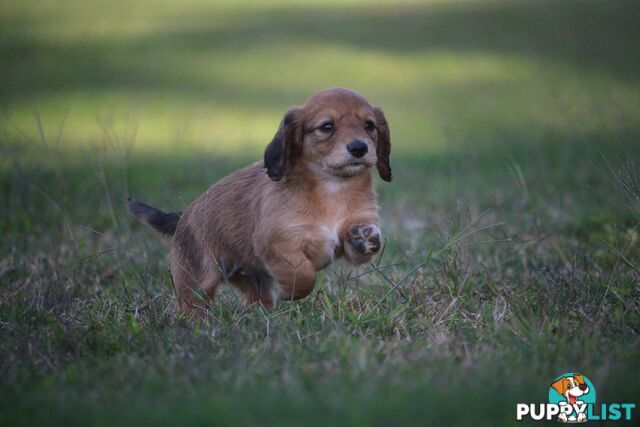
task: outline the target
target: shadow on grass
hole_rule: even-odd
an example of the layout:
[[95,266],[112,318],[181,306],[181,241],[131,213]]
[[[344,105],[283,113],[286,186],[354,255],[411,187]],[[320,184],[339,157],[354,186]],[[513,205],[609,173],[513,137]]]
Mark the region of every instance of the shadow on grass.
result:
[[[213,57],[222,52],[242,52],[257,46],[280,42],[299,50],[311,49],[317,42],[391,55],[437,52],[488,53],[515,55],[554,61],[574,67],[580,72],[596,70],[627,81],[637,82],[640,75],[640,29],[636,22],[640,9],[638,1],[612,1],[501,1],[385,7],[298,7],[274,8],[245,18],[240,25],[209,29],[205,26],[179,26],[136,37],[125,37],[104,41],[77,39],[62,40],[38,38],[29,30],[39,23],[23,18],[0,18],[0,26],[11,28],[0,42],[0,54],[4,63],[0,70],[2,104],[9,104],[27,95],[37,98],[49,94],[116,89],[141,91],[154,90],[206,97],[211,100],[259,106],[291,95],[283,95],[282,87],[262,87],[250,92],[216,78],[201,79],[185,78],[180,63],[174,63],[172,57],[192,53]],[[212,14],[211,21],[222,19]],[[281,67],[296,67],[284,62]]]

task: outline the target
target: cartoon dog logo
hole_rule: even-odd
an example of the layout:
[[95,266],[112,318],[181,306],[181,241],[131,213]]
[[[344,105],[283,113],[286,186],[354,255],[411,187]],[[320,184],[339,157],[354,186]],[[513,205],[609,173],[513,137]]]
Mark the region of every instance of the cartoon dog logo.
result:
[[[560,378],[550,385],[559,394],[566,400],[559,402],[560,407],[568,405],[571,408],[576,408],[576,405],[584,405],[585,403],[581,398],[589,393],[590,393],[590,388],[585,382],[583,375],[574,374]],[[569,416],[563,411],[559,414],[558,419],[560,422],[573,423],[580,423],[588,421],[585,413],[581,412],[576,414],[576,410],[572,409]]]

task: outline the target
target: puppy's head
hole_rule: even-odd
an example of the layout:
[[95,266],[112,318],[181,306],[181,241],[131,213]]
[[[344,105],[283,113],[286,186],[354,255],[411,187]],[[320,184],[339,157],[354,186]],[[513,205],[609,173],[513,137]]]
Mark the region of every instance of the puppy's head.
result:
[[587,385],[584,380],[584,375],[575,375],[570,377],[564,377],[559,379],[551,385],[559,394],[575,402],[575,398],[583,395],[589,393],[589,389]]
[[391,145],[389,128],[382,110],[369,104],[362,96],[351,90],[340,88],[321,90],[310,96],[303,106],[290,109],[285,115],[273,140],[266,148],[264,161],[269,177],[278,182],[295,163],[311,171],[343,179],[366,173],[375,165],[382,179],[390,182],[392,178],[389,161]]

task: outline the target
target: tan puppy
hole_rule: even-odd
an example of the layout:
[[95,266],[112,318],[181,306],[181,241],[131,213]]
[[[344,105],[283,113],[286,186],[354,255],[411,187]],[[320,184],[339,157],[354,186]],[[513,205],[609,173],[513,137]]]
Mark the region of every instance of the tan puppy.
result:
[[171,272],[180,306],[184,311],[202,313],[213,300],[216,289],[226,280],[243,295],[246,304],[257,302],[268,308],[273,306],[276,292],[281,299],[300,299],[310,294],[316,282],[316,272],[343,256],[353,264],[367,263],[380,248],[381,242],[376,200],[370,169],[375,165],[382,179],[391,182],[390,153],[390,132],[382,110],[372,106],[360,95],[348,89],[334,88],[316,92],[300,107],[291,108],[285,115],[274,138],[265,150],[264,160],[234,172],[213,185],[181,213],[165,213],[131,198],[129,204],[134,215],[159,231],[173,236],[171,255]]

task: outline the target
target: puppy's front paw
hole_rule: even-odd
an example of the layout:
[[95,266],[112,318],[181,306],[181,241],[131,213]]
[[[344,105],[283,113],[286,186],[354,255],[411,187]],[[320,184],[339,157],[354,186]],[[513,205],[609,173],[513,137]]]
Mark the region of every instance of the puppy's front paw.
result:
[[371,255],[376,253],[380,250],[381,244],[381,233],[379,228],[374,224],[356,224],[351,228],[347,234],[347,242],[356,252],[362,255]]

